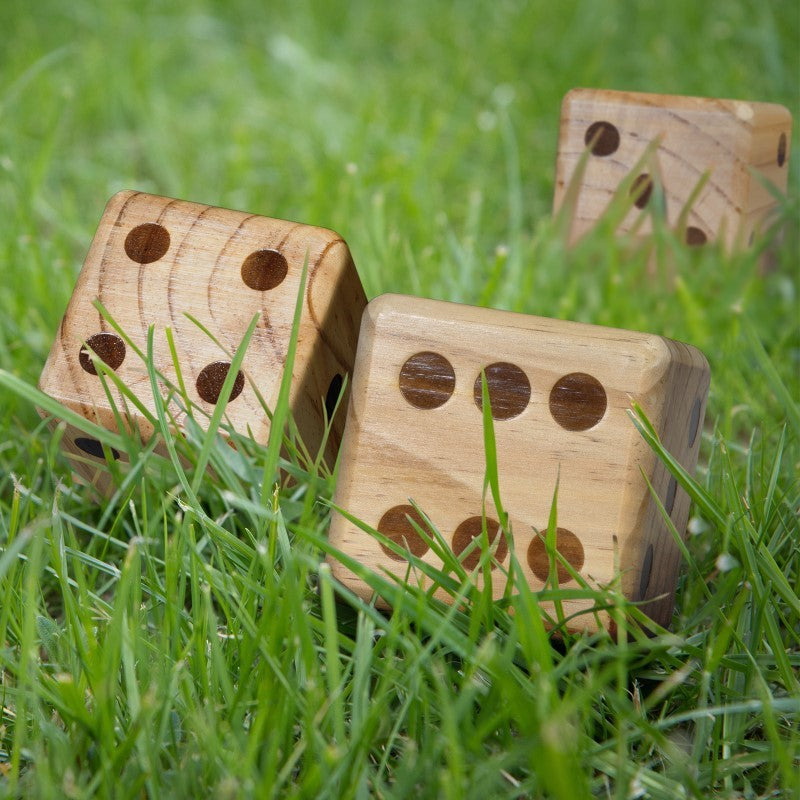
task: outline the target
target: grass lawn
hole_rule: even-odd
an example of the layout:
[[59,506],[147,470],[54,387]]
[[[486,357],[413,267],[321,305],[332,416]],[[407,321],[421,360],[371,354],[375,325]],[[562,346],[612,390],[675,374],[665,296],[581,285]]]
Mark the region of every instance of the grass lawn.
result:
[[[690,250],[661,235],[655,262],[644,252],[628,253],[607,225],[570,252],[550,216],[560,99],[574,85],[781,102],[799,115],[800,17],[796,2],[548,2],[257,2],[253,0],[2,1],[0,10],[0,797],[351,798],[800,798],[800,341],[798,209],[800,158],[793,157],[781,239],[772,235],[736,257],[711,247]],[[391,617],[346,596],[321,563],[335,477],[275,438],[267,448],[239,439],[239,452],[201,434],[177,444],[191,464],[186,472],[144,451],[140,467],[109,503],[97,504],[72,477],[54,439],[35,412],[32,393],[107,197],[126,187],[335,228],[348,240],[369,297],[389,290],[650,332],[690,342],[706,352],[712,383],[696,481],[682,480],[694,501],[673,625],[655,637],[548,636],[536,597],[521,587],[512,614],[469,589],[462,609],[407,591]],[[627,604],[613,586],[597,593],[624,625]],[[190,466],[210,462],[214,474]]]

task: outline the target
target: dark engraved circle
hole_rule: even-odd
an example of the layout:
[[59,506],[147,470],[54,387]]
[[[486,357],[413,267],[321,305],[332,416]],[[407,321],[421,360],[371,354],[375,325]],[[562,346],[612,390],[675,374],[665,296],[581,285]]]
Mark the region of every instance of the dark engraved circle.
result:
[[707,235],[699,228],[694,226],[689,226],[686,231],[686,235],[685,240],[687,245],[692,246],[701,246],[707,243],[708,239]]
[[785,164],[787,151],[787,138],[786,133],[781,133],[778,141],[777,158],[777,164],[780,168]]
[[[414,520],[418,526],[425,530],[427,525],[413,506],[406,504],[394,506],[385,512],[377,526],[377,530],[404,549],[410,550],[415,557],[421,557],[428,549],[428,545],[413,527],[408,517]],[[404,555],[395,552],[381,542],[381,547],[386,554],[394,560],[401,561],[405,560]]]
[[241,271],[241,278],[247,286],[258,291],[270,290],[282,283],[288,272],[288,264],[286,258],[279,252],[273,249],[263,249],[254,252],[247,256],[242,264]]
[[[104,454],[102,444],[96,439],[91,438],[77,437],[74,441],[75,445],[84,452],[96,458],[104,458]],[[120,455],[117,449],[109,448],[113,458],[118,461]]]
[[606,121],[598,121],[591,124],[586,131],[584,139],[586,146],[590,148],[592,154],[598,156],[606,156],[612,154],[618,149],[620,142],[620,137],[618,129],[612,124]]
[[639,597],[640,599],[645,597],[650,580],[653,561],[654,551],[652,543],[647,546],[641,572],[639,590]]
[[[573,532],[559,526],[556,531],[556,549],[573,568],[578,573],[584,564],[584,549],[580,540]],[[544,540],[537,536],[532,541],[528,549],[527,556],[528,563],[535,576],[544,582],[548,578],[550,566],[549,558]],[[557,561],[556,563],[558,580],[559,584],[573,579],[564,565]]]
[[93,375],[97,375],[97,371],[89,353],[89,348],[112,369],[116,370],[124,361],[126,353],[124,341],[118,335],[110,333],[99,333],[93,335],[87,340],[86,345],[82,346],[79,352],[79,363],[85,371]]
[[[506,420],[517,416],[525,410],[530,400],[531,394],[531,388],[529,380],[524,371],[514,364],[506,362],[496,362],[485,367],[486,378],[492,417],[497,420]],[[482,381],[479,373],[474,384],[474,400],[479,409],[483,410],[482,399]]]
[[170,245],[170,235],[166,228],[156,223],[146,223],[137,226],[128,233],[124,246],[126,252],[130,259],[138,263],[144,264],[157,261],[165,255]]
[[698,434],[701,411],[701,398],[696,398],[692,408],[689,427],[688,438],[688,445],[690,448],[694,446]]
[[331,380],[325,396],[324,405],[328,421],[332,418],[340,396],[343,384],[343,379],[342,375],[337,373]]
[[677,491],[677,482],[675,477],[671,475],[668,485],[664,505],[666,513],[671,516],[674,507]]
[[[480,539],[482,532],[482,516],[473,516],[460,523],[453,534],[452,543],[452,550],[458,557],[476,538]],[[472,570],[477,567],[481,556],[481,548],[478,543],[462,561],[464,567],[468,570]],[[502,535],[497,544],[493,561],[489,563],[492,569],[496,567],[495,561],[499,563],[503,561],[507,554],[507,544]],[[490,545],[496,541],[500,531],[499,522],[487,517],[486,522],[487,535]]]
[[412,356],[404,363],[399,376],[399,388],[407,402],[420,409],[432,409],[440,407],[452,396],[455,386],[455,372],[449,361],[440,354],[424,350]]
[[[220,361],[212,363],[203,368],[198,377],[196,383],[197,392],[204,401],[213,404],[218,401],[222,388],[231,366],[229,362]],[[244,387],[244,376],[240,369],[236,377],[230,394],[229,401],[234,400],[242,391]]]
[[651,197],[653,189],[653,181],[649,174],[644,173],[637,176],[632,185],[630,191],[630,195],[635,198],[634,205],[643,210],[647,205]]
[[585,373],[571,373],[558,380],[551,390],[549,400],[550,412],[557,423],[566,430],[575,431],[583,431],[593,427],[603,418],[607,407],[607,399],[605,390],[598,380]]

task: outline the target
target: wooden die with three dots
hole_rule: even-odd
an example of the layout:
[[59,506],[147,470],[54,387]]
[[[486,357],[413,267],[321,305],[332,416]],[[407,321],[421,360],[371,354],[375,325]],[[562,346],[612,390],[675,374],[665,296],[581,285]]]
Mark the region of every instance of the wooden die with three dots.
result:
[[[638,218],[652,200],[654,186],[661,186],[668,225],[676,226],[684,215],[681,232],[688,245],[700,245],[720,239],[729,249],[751,243],[756,232],[768,226],[779,202],[775,195],[786,192],[792,116],[787,108],[778,104],[590,89],[573,89],[563,99],[556,168],[555,211],[559,210],[568,198],[568,190],[588,147],[589,153],[572,212],[570,238],[574,242],[592,228],[605,211],[620,186],[652,144],[654,155],[631,181],[632,207],[618,230],[648,233],[651,220]],[[695,188],[706,179],[695,198]],[[653,167],[658,171],[657,181],[651,173]]]

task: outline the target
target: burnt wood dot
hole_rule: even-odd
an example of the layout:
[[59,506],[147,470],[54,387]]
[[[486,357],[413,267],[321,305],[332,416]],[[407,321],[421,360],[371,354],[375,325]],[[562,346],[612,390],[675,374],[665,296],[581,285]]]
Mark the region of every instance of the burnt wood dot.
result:
[[597,425],[605,414],[607,407],[607,398],[605,390],[597,379],[585,373],[571,373],[558,380],[551,390],[549,400],[550,412],[556,422],[563,428],[570,431],[585,431]]
[[786,133],[781,133],[778,141],[777,158],[777,164],[780,168],[785,164],[787,151],[787,138]]
[[[394,506],[384,513],[377,527],[378,531],[404,549],[410,551],[415,557],[420,557],[428,551],[428,545],[415,529],[408,517],[424,530],[426,525],[418,511],[410,504]],[[406,560],[404,555],[393,551],[381,542],[381,547],[388,557],[398,561]]]
[[[556,531],[556,549],[573,568],[576,572],[580,572],[584,562],[584,548],[579,538],[566,528],[558,527]],[[543,582],[548,579],[550,568],[550,563],[544,539],[537,536],[532,541],[528,548],[527,559],[529,566],[536,577]],[[563,564],[556,560],[556,571],[559,584],[572,580],[572,576]]]
[[328,387],[325,398],[324,404],[328,421],[333,417],[341,392],[343,384],[343,379],[342,375],[337,373],[331,380]]
[[673,511],[677,493],[677,482],[675,477],[671,475],[668,485],[664,505],[666,513],[671,516]]
[[696,398],[692,408],[688,434],[688,447],[693,447],[697,438],[699,427],[701,411],[701,398]]
[[[103,446],[99,440],[91,438],[80,437],[76,437],[74,443],[78,448],[89,455],[98,458],[104,458]],[[111,454],[114,460],[118,460],[120,456],[119,452],[115,449],[109,448]]]
[[400,370],[399,387],[404,399],[413,406],[420,409],[433,409],[442,406],[452,396],[455,386],[455,372],[449,361],[438,353],[427,351],[417,353],[409,358]]
[[166,228],[156,223],[146,223],[134,227],[127,235],[124,246],[125,252],[131,260],[143,264],[155,262],[163,257],[169,249],[170,243],[170,235]]
[[[452,543],[452,550],[458,556],[472,544],[473,540],[481,538],[483,523],[481,516],[473,516],[460,523],[453,534]],[[478,543],[462,561],[464,567],[468,570],[473,570],[478,566],[481,555],[481,548]],[[492,569],[506,558],[508,548],[505,540],[502,536],[497,543],[493,561],[489,563]],[[490,545],[496,541],[500,530],[499,522],[487,517],[486,522],[487,535]]]
[[685,240],[686,244],[690,246],[701,246],[707,243],[708,238],[704,231],[697,227],[693,226],[689,226],[686,231]]
[[649,174],[644,173],[637,176],[630,189],[630,194],[634,198],[634,205],[640,209],[644,209],[647,205],[651,197],[653,189],[653,181]]
[[651,574],[654,555],[654,549],[652,543],[647,546],[644,558],[641,571],[639,589],[639,597],[640,599],[645,597],[649,586]]
[[99,333],[91,336],[81,348],[79,352],[79,363],[85,371],[93,375],[98,375],[89,351],[93,351],[96,355],[112,369],[116,370],[125,361],[126,349],[123,339],[114,333]]
[[264,291],[273,289],[282,283],[288,272],[288,264],[286,259],[279,251],[272,249],[262,249],[249,254],[242,263],[241,274],[242,279],[247,286],[257,291]]
[[590,148],[591,153],[596,156],[607,156],[613,154],[618,149],[620,142],[620,137],[618,129],[612,124],[606,121],[598,121],[591,124],[587,129],[584,138],[585,145]]
[[[203,368],[196,381],[196,388],[199,395],[206,402],[214,404],[219,400],[220,393],[231,366],[230,362],[219,361],[210,364]],[[236,377],[229,398],[230,402],[240,395],[244,387],[244,376],[240,369]]]
[[[497,362],[487,366],[484,370],[486,378],[492,417],[497,420],[505,420],[513,418],[519,415],[526,409],[531,397],[531,388],[529,380],[524,371],[514,364],[506,362]],[[482,381],[479,373],[474,384],[474,401],[478,408],[482,410]]]

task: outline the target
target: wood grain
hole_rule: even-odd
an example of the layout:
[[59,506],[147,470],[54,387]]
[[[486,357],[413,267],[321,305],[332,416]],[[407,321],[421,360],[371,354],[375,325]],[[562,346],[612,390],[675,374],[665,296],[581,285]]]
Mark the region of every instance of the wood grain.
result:
[[[670,491],[668,475],[635,429],[628,413],[634,400],[641,404],[673,453],[690,472],[696,463],[709,376],[707,361],[696,349],[657,336],[388,294],[370,302],[364,314],[334,503],[358,519],[403,542],[430,564],[441,565],[439,558],[422,541],[405,517],[414,500],[457,554],[463,551],[481,518],[485,463],[482,414],[476,400],[476,383],[491,364],[501,363],[503,375],[523,374],[529,390],[511,396],[527,400],[511,414],[493,414],[502,502],[510,518],[515,550],[526,579],[534,589],[542,589],[542,543],[536,532],[546,530],[557,482],[559,540],[562,553],[590,584],[607,584],[618,576],[614,564],[620,564],[622,588],[630,598],[651,600],[650,613],[660,622],[668,622],[679,563],[677,549],[652,503],[642,471],[665,502]],[[435,354],[452,369],[453,385],[445,401],[424,407],[408,401],[402,389],[403,366],[418,353]],[[404,577],[409,564],[388,554],[376,539],[336,513],[331,523],[330,543],[374,569]],[[689,503],[681,489],[675,492],[671,519],[679,530],[685,529]],[[331,566],[339,579],[366,598],[371,590],[333,558]],[[485,509],[488,536],[501,516],[489,500]],[[503,571],[493,571],[493,594],[499,598],[505,589]],[[567,614],[587,609],[586,601],[567,601]],[[595,617],[581,614],[575,624],[592,630]],[[498,538],[496,557],[508,569],[509,559]],[[559,578],[575,586],[563,567]]]
[[[570,239],[574,242],[591,229],[607,208],[622,181],[629,176],[653,140],[658,142],[652,161],[638,167],[641,173],[633,177],[633,206],[619,228],[622,232],[631,230],[652,197],[654,180],[663,188],[668,224],[677,226],[683,210],[699,181],[709,172],[709,178],[692,207],[681,235],[694,246],[719,239],[729,248],[746,246],[752,235],[768,223],[778,202],[765,185],[765,181],[785,194],[788,174],[788,150],[793,120],[787,108],[776,104],[600,90],[574,89],[563,100],[556,170],[554,209],[558,211],[566,199],[567,190],[585,150],[591,150],[572,216]],[[647,233],[651,226],[647,218],[638,232]]]
[[[260,318],[226,409],[227,420],[240,432],[251,431],[259,442],[266,442],[270,423],[258,400],[257,391],[274,408],[283,372],[303,266],[307,259],[308,280],[301,321],[290,402],[300,432],[308,448],[315,453],[323,438],[326,399],[330,407],[354,361],[359,323],[366,299],[347,246],[336,233],[316,227],[136,192],[115,194],[106,207],[40,380],[42,390],[95,422],[114,429],[116,420],[87,348],[108,364],[151,412],[155,408],[145,365],[92,304],[97,298],[138,348],[145,352],[149,325],[155,326],[155,367],[174,385],[178,379],[164,330],[171,327],[190,399],[206,412],[212,412],[233,355],[254,315]],[[334,422],[326,454],[331,465],[339,448],[344,418],[343,411]],[[132,417],[129,424],[146,439],[153,433],[143,417]],[[90,460],[76,466],[89,481],[95,481]],[[220,343],[212,341],[186,314],[198,320]],[[180,424],[184,414],[176,403],[171,408]],[[112,389],[112,397],[121,409],[119,393]],[[74,435],[64,439],[74,449]]]

